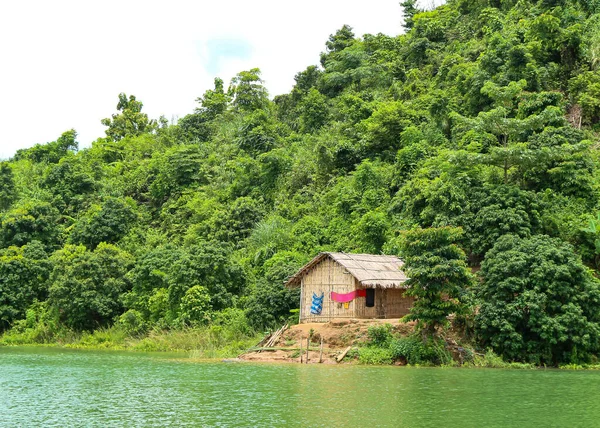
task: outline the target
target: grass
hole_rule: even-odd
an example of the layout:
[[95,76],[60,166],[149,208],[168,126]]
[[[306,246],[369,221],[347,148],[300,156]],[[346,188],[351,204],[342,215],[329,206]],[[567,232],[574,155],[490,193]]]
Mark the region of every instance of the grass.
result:
[[483,355],[474,355],[473,360],[464,364],[464,367],[485,368],[497,368],[520,369],[533,369],[537,368],[534,364],[526,363],[512,362],[508,362],[504,360],[499,356],[492,351],[488,351]]
[[189,351],[191,356],[195,358],[224,358],[236,356],[257,343],[260,339],[259,335],[247,335],[239,332],[232,328],[214,325],[176,330],[153,330],[142,336],[131,336],[119,327],[103,328],[90,333],[85,332],[79,333],[68,330],[61,330],[53,334],[41,335],[33,329],[26,329],[22,331],[7,331],[0,339],[0,345],[32,345],[61,346],[78,349],[97,349],[124,350],[144,352],[156,352]]

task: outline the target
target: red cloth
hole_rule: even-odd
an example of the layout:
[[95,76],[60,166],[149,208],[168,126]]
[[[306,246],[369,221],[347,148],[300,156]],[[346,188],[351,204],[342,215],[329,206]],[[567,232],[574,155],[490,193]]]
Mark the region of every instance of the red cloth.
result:
[[341,293],[331,292],[331,296],[330,296],[333,301],[341,303],[346,303],[351,301],[358,297],[366,297],[366,290],[362,289],[364,290],[356,290],[349,293]]

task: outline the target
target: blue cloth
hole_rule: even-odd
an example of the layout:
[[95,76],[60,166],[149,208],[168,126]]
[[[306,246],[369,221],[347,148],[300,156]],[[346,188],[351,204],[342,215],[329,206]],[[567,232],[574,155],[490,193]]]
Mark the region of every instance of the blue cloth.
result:
[[317,294],[313,292],[312,303],[310,313],[314,315],[320,315],[322,311],[324,295],[324,293],[321,294],[321,296],[317,296]]

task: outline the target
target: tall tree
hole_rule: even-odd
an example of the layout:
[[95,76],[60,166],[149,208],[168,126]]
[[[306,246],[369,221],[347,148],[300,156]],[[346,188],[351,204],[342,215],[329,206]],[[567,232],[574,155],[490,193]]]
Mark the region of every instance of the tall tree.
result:
[[261,71],[257,67],[247,71],[243,71],[237,74],[232,80],[228,92],[229,96],[233,97],[233,106],[242,111],[248,112],[265,107],[268,103],[268,92],[261,77]]
[[406,294],[416,298],[410,313],[404,319],[417,321],[417,327],[430,336],[435,334],[437,327],[448,325],[448,316],[461,311],[462,307],[460,298],[464,291],[473,285],[474,279],[466,264],[466,256],[464,252],[456,243],[462,236],[463,232],[461,228],[443,227],[439,228],[417,229],[404,232],[401,247],[401,254],[405,263],[405,271],[408,277]]
[[17,195],[13,176],[13,172],[11,167],[9,163],[5,162],[0,162],[0,210],[7,210],[15,199]]
[[409,30],[414,27],[413,17],[420,11],[417,7],[417,0],[404,0],[399,3],[403,10],[402,14],[404,22],[404,27]]
[[119,93],[119,101],[117,105],[117,110],[121,112],[120,114],[113,114],[111,118],[106,118],[101,120],[102,124],[109,128],[105,131],[108,138],[114,141],[118,141],[127,136],[136,136],[146,132],[151,132],[157,129],[157,121],[149,119],[147,114],[141,112],[143,106],[142,102],[137,100],[135,96],[131,95],[129,97],[124,93]]
[[542,235],[524,239],[513,235],[506,235],[498,240],[482,264],[481,274],[483,281],[478,291],[481,304],[476,320],[477,330],[483,346],[490,346],[508,360],[526,361],[539,364],[579,363],[589,361],[591,354],[600,351],[600,283],[581,262],[571,246],[557,239]]

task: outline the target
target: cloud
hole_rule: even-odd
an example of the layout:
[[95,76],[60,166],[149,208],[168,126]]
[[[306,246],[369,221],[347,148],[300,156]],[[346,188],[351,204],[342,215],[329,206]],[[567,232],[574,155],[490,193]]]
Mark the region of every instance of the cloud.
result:
[[200,55],[203,60],[205,69],[211,74],[218,74],[221,70],[222,65],[229,60],[250,60],[253,48],[247,41],[240,39],[210,39],[204,43],[200,42],[203,48]]
[[213,77],[221,77],[226,83],[239,71],[259,67],[271,96],[290,91],[295,74],[318,61],[327,38],[344,24],[351,25],[359,36],[366,33],[398,34],[401,30],[401,11],[397,0],[372,0],[368,2],[356,0],[306,0],[302,2],[289,2],[278,0],[222,0],[218,2],[187,0],[156,1],[152,0],[111,0],[82,2],[78,0],[32,0],[25,2],[0,2],[0,105],[0,158],[12,156],[16,149],[55,140],[65,129],[76,128],[82,147],[105,135],[100,120],[115,113],[120,91],[134,95],[144,102],[144,111],[151,116],[181,117],[193,111],[196,99],[213,86]]

